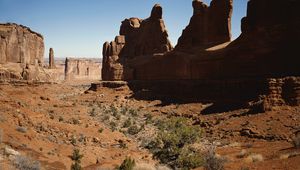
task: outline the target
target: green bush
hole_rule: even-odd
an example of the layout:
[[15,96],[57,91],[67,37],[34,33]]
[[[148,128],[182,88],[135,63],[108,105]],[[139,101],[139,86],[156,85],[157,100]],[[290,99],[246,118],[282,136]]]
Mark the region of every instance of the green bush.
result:
[[138,134],[140,130],[137,126],[138,125],[132,125],[134,126],[130,126],[127,131],[129,133],[127,134],[134,135]]
[[120,170],[133,170],[133,168],[134,168],[136,164],[135,165],[135,160],[130,158],[129,156],[129,158],[127,157],[122,163],[120,166],[115,169]]
[[71,170],[80,170],[82,169],[80,164],[81,162],[81,158],[82,160],[83,155],[81,155],[79,149],[75,149],[74,148],[73,153],[70,158],[71,158],[74,163],[71,165]]
[[116,123],[112,121],[111,123],[110,121],[110,127],[112,131],[118,130],[117,129],[117,124]]
[[137,111],[133,109],[129,109],[129,114],[133,116],[134,117],[138,116],[138,112]]
[[131,119],[129,118],[123,123],[123,127],[126,128],[130,127],[131,125]]
[[194,143],[199,139],[201,135],[201,131],[200,127],[191,125],[188,119],[184,118],[172,118],[168,120],[157,124],[160,131],[155,141],[149,143],[148,147],[152,152],[155,158],[159,159],[161,163],[166,164],[174,168],[182,168],[187,169],[194,168],[198,167],[202,165],[202,159],[201,155],[197,152],[191,150],[188,146]]
[[102,133],[104,129],[102,128],[101,128],[97,130],[99,131],[97,132]]

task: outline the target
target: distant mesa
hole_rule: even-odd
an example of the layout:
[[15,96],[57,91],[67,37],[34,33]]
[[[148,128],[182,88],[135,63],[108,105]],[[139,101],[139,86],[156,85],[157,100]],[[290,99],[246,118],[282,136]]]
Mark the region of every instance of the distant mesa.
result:
[[80,58],[66,58],[65,63],[65,79],[66,81],[85,80],[99,80],[101,77],[101,63],[96,61],[96,60]]

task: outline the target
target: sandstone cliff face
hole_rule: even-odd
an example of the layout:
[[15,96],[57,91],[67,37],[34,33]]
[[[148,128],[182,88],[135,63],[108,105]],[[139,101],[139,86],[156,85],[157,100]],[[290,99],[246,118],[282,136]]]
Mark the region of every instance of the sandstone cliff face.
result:
[[170,42],[168,39],[168,34],[162,19],[162,9],[160,5],[156,4],[153,8],[150,17],[144,20],[138,18],[134,18],[126,19],[122,22],[120,29],[120,36],[117,36],[114,41],[110,43],[106,42],[103,46],[103,59],[102,80],[117,80],[132,79],[132,70],[127,64],[127,60],[128,60],[142,56],[152,55],[156,53],[164,53],[173,49]]
[[80,59],[70,58],[66,58],[65,65],[65,80],[100,80],[101,70],[101,64],[95,60],[87,59]]
[[[300,39],[300,15],[297,14],[298,9],[300,9],[299,1],[287,0],[288,1],[272,0],[250,0],[248,4],[248,14],[242,21],[242,35],[237,39],[229,44],[218,46],[208,46],[205,48],[199,47],[189,48],[189,41],[185,42],[180,40],[174,51],[163,56],[157,57],[147,60],[136,62],[131,65],[135,73],[135,79],[142,80],[187,79],[197,80],[202,79],[234,79],[254,77],[270,78],[273,77],[300,76],[300,58],[295,54],[299,53],[297,49]],[[191,32],[187,31],[191,26],[192,21],[182,35],[181,39],[190,33],[190,37],[198,37],[197,32]],[[225,30],[224,36],[220,36],[220,39],[229,35]],[[194,1],[194,7],[196,2],[202,4],[203,10],[207,7],[201,3]],[[181,46],[180,42],[184,43]]]
[[195,46],[199,46],[206,47],[215,45],[230,41],[231,37],[231,19],[232,11],[233,7],[232,0],[215,0],[211,1],[211,3],[209,7],[200,0],[194,0],[192,5],[194,10],[193,15],[188,26],[186,27],[178,41],[176,48],[183,50]]
[[[235,41],[228,43],[223,43],[230,41],[230,24],[232,8],[232,0],[213,0],[209,7],[201,2],[196,0],[193,1],[194,13],[189,24],[183,32],[174,50],[165,54],[157,54],[141,57],[126,58],[126,67],[131,69],[123,68],[123,75],[130,73],[131,77],[124,80],[135,80],[129,82],[130,87],[135,90],[147,89],[162,94],[178,97],[182,96],[189,97],[194,97],[198,100],[210,101],[214,103],[223,102],[227,100],[231,102],[244,102],[258,100],[259,96],[264,96],[261,100],[262,110],[268,110],[274,106],[286,104],[293,105],[299,105],[299,83],[300,69],[299,65],[300,61],[298,48],[300,40],[300,17],[299,13],[300,5],[300,1],[294,0],[249,0],[248,6],[247,16],[241,20],[242,33]],[[142,21],[137,19],[133,25],[141,25]],[[135,34],[136,29],[132,29],[130,34]],[[135,45],[131,49],[135,49]]]
[[14,63],[35,64],[37,63],[42,64],[44,60],[43,58],[44,52],[44,43],[42,35],[39,34],[32,31],[28,28],[24,26],[13,24],[7,23],[9,24],[0,24],[0,63],[5,63],[10,62]]

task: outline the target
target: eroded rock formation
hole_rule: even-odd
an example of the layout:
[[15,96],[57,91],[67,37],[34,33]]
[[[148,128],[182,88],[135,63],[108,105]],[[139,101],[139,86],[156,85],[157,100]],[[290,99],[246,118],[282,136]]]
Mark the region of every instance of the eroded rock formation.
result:
[[153,54],[140,52],[140,44],[138,40],[127,45],[127,38],[129,42],[142,26],[144,21],[137,19],[130,19],[122,24],[121,31],[125,36],[126,42],[119,56],[124,56],[123,75],[128,75],[119,79],[129,80],[129,86],[135,91],[146,89],[157,93],[180,98],[191,98],[205,102],[220,103],[228,102],[235,103],[254,101],[263,101],[262,110],[268,110],[274,106],[283,105],[299,105],[299,83],[300,69],[299,65],[300,61],[298,48],[300,40],[300,16],[298,11],[300,7],[300,1],[290,0],[249,0],[248,5],[247,16],[242,19],[242,34],[234,41],[230,43],[230,24],[232,9],[232,0],[212,0],[209,7],[200,1],[195,0],[193,3],[194,13],[189,24],[183,32],[175,49],[167,53]]
[[127,67],[127,60],[135,58],[142,56],[152,55],[158,53],[164,53],[170,51],[172,48],[170,41],[168,39],[168,34],[162,19],[162,7],[156,3],[151,12],[151,16],[144,20],[137,18],[133,18],[125,19],[122,23],[120,29],[120,36],[117,36],[114,41],[110,43],[106,42],[103,46],[103,63],[102,80],[117,80],[130,79],[132,76],[131,69]]
[[101,70],[101,65],[99,61],[91,59],[86,59],[70,58],[66,58],[65,65],[65,80],[100,80]]
[[194,46],[199,46],[206,47],[215,45],[231,41],[231,19],[232,11],[233,7],[232,0],[212,0],[210,6],[208,6],[199,0],[194,0],[192,6],[193,4],[193,15],[188,26],[186,27],[178,41],[176,48],[179,49],[183,49],[190,48]]
[[50,48],[49,51],[49,69],[53,69],[56,68],[55,65],[54,56],[54,52],[53,48]]
[[33,65],[37,63],[42,64],[44,60],[43,58],[44,54],[44,44],[43,37],[41,34],[34,32],[27,27],[20,25],[8,23],[9,24],[0,24],[0,63],[6,63],[8,62],[29,64]]
[[44,63],[44,40],[42,35],[33,31],[29,28],[21,25],[10,23],[5,24],[0,24],[0,81],[13,81],[17,80],[42,81],[51,81],[51,77],[43,67]]

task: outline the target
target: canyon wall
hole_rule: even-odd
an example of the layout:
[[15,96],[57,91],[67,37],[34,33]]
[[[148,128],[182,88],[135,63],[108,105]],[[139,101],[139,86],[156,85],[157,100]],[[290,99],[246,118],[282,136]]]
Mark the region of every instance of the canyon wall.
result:
[[44,58],[44,42],[43,37],[41,34],[34,32],[27,27],[20,25],[8,23],[9,24],[0,24],[0,63],[6,63],[8,62],[29,64],[33,65],[37,63],[39,64],[43,64]]
[[65,80],[100,80],[101,78],[101,63],[98,61],[90,59],[84,59],[70,58],[66,58],[65,65]]
[[18,80],[33,81],[52,81],[53,78],[44,67],[44,40],[42,35],[33,31],[29,28],[24,26],[12,23],[8,23],[6,24],[0,24],[0,81],[14,81]]
[[[139,45],[135,44],[126,50],[127,39],[125,34],[126,42],[119,55],[122,56],[123,51],[131,55],[127,55],[121,60],[122,70],[119,79],[128,81],[128,85],[136,92],[143,90],[148,90],[154,92],[158,95],[164,95],[180,98],[192,98],[201,101],[205,101],[214,103],[225,102],[238,103],[240,102],[247,103],[251,101],[258,101],[261,110],[269,110],[269,108],[286,104],[290,105],[299,104],[299,82],[298,78],[300,75],[300,59],[297,54],[299,53],[297,48],[300,41],[300,15],[297,13],[300,8],[300,1],[290,0],[252,0],[248,1],[247,16],[242,19],[241,24],[242,34],[235,40],[230,42],[231,35],[230,30],[232,9],[232,0],[212,0],[209,7],[199,0],[194,0],[193,3],[194,12],[189,24],[185,29],[174,50],[166,50],[166,53],[139,53]],[[138,27],[142,20],[135,19],[129,24]],[[135,52],[140,57],[133,57]],[[128,32],[134,32],[138,29],[133,29]],[[139,40],[134,43],[143,44]],[[155,36],[155,33],[149,34],[149,36]]]

